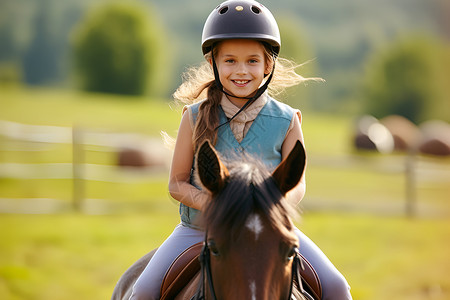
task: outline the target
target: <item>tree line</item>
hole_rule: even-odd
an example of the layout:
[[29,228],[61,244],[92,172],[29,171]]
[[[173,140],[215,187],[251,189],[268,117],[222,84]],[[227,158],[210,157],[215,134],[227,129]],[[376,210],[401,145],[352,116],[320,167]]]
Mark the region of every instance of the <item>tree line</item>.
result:
[[[143,1],[127,2],[93,1],[18,0],[1,2],[0,17],[0,82],[21,81],[31,85],[60,85],[110,93],[160,95],[169,96],[180,80],[180,74],[187,65],[201,61],[199,48],[201,27],[208,13],[215,7],[215,3],[208,7],[201,1]],[[402,114],[416,123],[434,116],[449,121],[448,99],[450,92],[448,87],[449,53],[448,40],[450,36],[449,22],[450,9],[444,0],[429,1],[426,5],[417,0],[408,1],[410,15],[379,15],[380,25],[361,21],[361,28],[354,28],[368,12],[357,0],[346,0],[339,4],[328,1],[317,3],[302,3],[290,0],[278,1],[262,1],[278,16],[283,40],[282,55],[301,63],[311,60],[298,71],[306,76],[320,76],[327,80],[326,84],[315,84],[310,87],[302,87],[286,93],[285,100],[296,106],[320,110],[362,112],[374,114],[378,117],[392,113]],[[403,21],[405,29],[414,20],[423,31],[416,35],[410,34],[421,30],[417,28],[408,32],[381,23],[390,24],[395,17]],[[389,3],[372,3],[370,8],[390,7],[389,12],[395,11]],[[433,29],[425,17],[436,21],[437,27]]]

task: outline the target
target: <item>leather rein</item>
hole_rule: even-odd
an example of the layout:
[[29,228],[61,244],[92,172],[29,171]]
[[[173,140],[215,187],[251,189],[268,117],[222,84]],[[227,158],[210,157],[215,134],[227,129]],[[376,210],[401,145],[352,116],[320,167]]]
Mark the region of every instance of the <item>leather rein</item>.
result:
[[[212,299],[213,300],[217,300],[212,277],[210,255],[210,249],[208,245],[207,238],[207,229],[205,232],[205,238],[201,252],[199,258],[201,266],[201,272],[200,283],[197,292],[190,300],[206,300],[206,284],[209,289]],[[309,299],[313,300],[309,294],[304,291],[301,278],[300,269],[304,270],[304,266],[299,254],[298,248],[295,249],[295,254],[293,258],[291,280],[288,298],[287,300],[295,299],[293,293],[295,278],[297,278],[297,281],[301,294]]]

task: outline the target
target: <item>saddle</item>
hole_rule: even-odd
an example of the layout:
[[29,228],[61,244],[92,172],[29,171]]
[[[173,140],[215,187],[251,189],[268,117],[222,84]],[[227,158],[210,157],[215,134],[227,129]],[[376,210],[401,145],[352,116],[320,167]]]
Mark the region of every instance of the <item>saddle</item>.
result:
[[161,300],[165,300],[174,299],[177,294],[184,288],[200,269],[200,262],[198,258],[200,253],[203,246],[203,241],[195,244],[188,248],[179,255],[172,263],[165,275],[161,287]]
[[[173,262],[166,273],[161,286],[161,300],[165,300],[174,299],[175,297],[189,282],[200,270],[200,262],[198,258],[204,243],[200,242],[191,246],[181,253]],[[322,291],[320,280],[316,272],[310,263],[300,254],[304,269],[300,270],[303,287],[309,294],[315,297],[315,299],[321,299]]]

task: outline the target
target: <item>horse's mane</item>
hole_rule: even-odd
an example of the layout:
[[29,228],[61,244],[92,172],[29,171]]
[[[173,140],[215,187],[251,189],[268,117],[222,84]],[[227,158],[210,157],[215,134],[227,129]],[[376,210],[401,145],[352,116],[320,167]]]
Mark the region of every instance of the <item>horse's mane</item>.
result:
[[242,157],[237,161],[226,164],[230,174],[225,187],[206,207],[203,213],[203,226],[214,229],[217,234],[230,239],[234,239],[244,225],[249,215],[253,213],[257,213],[266,218],[271,226],[282,234],[283,238],[290,241],[292,237],[291,231],[293,227],[292,220],[298,217],[296,208],[281,193],[270,173],[264,165],[259,161],[250,157],[245,157],[243,162]]

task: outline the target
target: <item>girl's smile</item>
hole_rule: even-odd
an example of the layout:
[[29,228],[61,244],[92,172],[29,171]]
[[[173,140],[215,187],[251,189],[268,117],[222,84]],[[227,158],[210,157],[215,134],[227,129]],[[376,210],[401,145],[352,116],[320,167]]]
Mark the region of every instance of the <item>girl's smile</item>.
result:
[[270,67],[267,63],[264,46],[259,42],[254,40],[238,39],[226,40],[220,43],[218,47],[218,52],[216,62],[220,80],[226,92],[236,97],[230,97],[230,101],[240,107],[248,100],[237,97],[249,97],[254,95],[261,84],[266,74],[270,72]]
[[243,81],[241,80],[235,80],[232,82],[236,83],[234,84],[240,87],[244,87],[247,83],[251,82],[248,80]]

